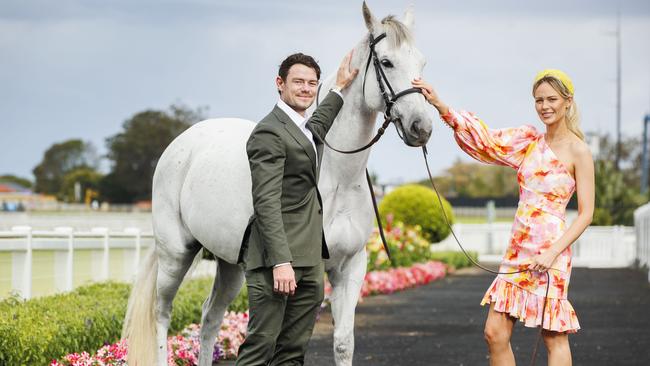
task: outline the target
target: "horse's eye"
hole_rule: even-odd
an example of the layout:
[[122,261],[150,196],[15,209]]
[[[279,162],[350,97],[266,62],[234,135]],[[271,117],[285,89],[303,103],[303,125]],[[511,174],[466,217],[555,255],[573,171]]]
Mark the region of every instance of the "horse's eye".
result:
[[381,59],[381,65],[388,68],[392,68],[393,66],[392,62],[387,59],[383,59],[382,61]]

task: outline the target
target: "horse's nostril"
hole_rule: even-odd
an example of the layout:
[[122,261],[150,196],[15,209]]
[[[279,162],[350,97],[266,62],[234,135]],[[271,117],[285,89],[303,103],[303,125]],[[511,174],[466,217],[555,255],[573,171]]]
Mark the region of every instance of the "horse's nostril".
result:
[[419,120],[415,120],[417,121],[413,121],[411,125],[410,130],[412,133],[413,134],[417,136],[420,132],[420,126],[419,128],[420,122]]

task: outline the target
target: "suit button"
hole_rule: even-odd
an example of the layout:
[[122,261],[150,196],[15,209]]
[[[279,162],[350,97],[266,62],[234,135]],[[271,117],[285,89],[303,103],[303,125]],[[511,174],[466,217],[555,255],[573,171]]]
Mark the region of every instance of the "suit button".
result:
[[318,212],[318,214],[322,214],[322,209],[319,209]]

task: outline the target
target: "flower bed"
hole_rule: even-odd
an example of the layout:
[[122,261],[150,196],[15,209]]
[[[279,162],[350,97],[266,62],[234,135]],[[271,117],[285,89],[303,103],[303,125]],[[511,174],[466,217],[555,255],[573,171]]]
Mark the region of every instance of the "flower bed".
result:
[[435,261],[431,261],[426,263],[417,263],[407,268],[406,267],[394,268],[387,271],[375,271],[367,273],[365,277],[361,292],[362,297],[374,294],[386,294],[416,286],[423,285],[444,277],[446,273],[446,267],[443,263]]
[[[248,312],[238,313],[229,310],[224,317],[213,352],[213,360],[234,359],[241,344],[245,337],[248,321]],[[104,346],[92,356],[86,352],[70,354],[59,360],[52,361],[49,366],[127,366],[128,345],[124,339],[114,344]],[[167,344],[168,348],[168,365],[181,366],[192,366],[197,365],[200,346],[200,325],[192,324],[176,335],[168,338]]]
[[[397,268],[386,271],[373,271],[366,274],[361,292],[362,297],[377,294],[388,294],[408,288],[426,284],[444,277],[446,272],[446,266],[442,263],[435,261],[424,263],[418,263],[408,267]],[[248,312],[238,313],[232,311],[226,312],[213,353],[213,361],[236,358],[237,351],[245,337],[248,320]],[[193,324],[185,328],[178,336],[168,337],[168,364],[178,366],[197,366],[200,340],[200,325]],[[102,347],[96,354],[92,356],[85,352],[80,354],[71,354],[58,361],[52,361],[49,366],[126,366],[127,344],[123,339],[120,342]]]
[[409,267],[415,263],[419,263],[428,261],[432,252],[430,242],[423,237],[421,226],[407,226],[400,222],[393,223],[391,215],[387,219],[386,226],[384,232],[391,255],[391,260],[388,259],[382,243],[378,228],[374,227],[370,237],[366,245],[366,250],[368,255],[367,272],[378,270],[387,270],[391,268]]

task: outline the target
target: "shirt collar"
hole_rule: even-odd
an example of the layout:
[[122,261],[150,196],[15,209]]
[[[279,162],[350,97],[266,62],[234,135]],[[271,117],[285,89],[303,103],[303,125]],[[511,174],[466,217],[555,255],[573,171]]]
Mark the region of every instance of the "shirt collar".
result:
[[288,115],[288,116],[297,126],[302,127],[309,116],[307,112],[305,117],[304,117],[297,112],[287,104],[281,99],[279,99],[277,105],[280,109]]

